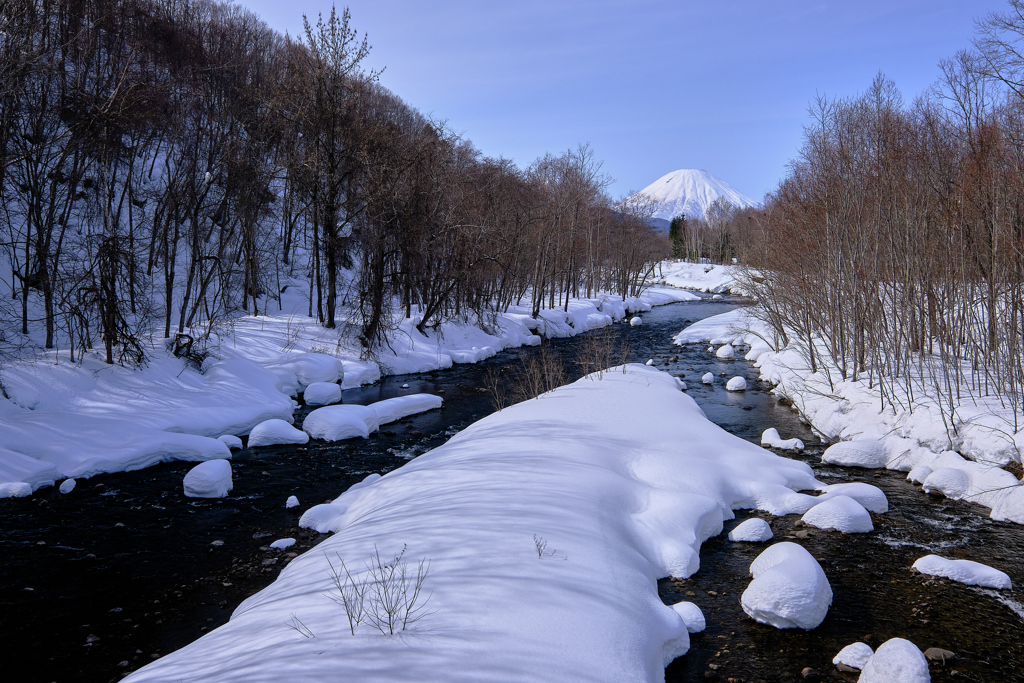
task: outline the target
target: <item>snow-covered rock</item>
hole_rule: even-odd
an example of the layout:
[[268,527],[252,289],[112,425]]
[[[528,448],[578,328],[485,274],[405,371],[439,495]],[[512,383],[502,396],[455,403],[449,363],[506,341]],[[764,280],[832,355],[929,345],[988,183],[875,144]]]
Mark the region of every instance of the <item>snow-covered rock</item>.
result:
[[633,316],[629,321],[630,326],[642,326],[643,322],[642,318],[638,316]]
[[947,578],[961,583],[999,589],[1012,589],[1011,579],[1006,573],[986,565],[968,560],[951,560],[937,555],[931,554],[918,559],[912,566],[922,573]]
[[851,497],[844,495],[838,495],[814,506],[803,515],[802,520],[805,524],[822,529],[834,529],[846,533],[864,533],[873,531],[873,526],[870,515],[864,507]]
[[299,506],[299,501],[297,497],[292,495],[286,499],[285,507],[289,509]]
[[721,359],[730,360],[735,358],[735,351],[734,347],[730,344],[725,344],[718,348],[715,354],[717,358]]
[[845,647],[833,658],[832,663],[837,665],[841,663],[856,669],[863,669],[867,661],[874,653],[870,646],[863,642],[855,642]]
[[337,403],[341,401],[341,385],[330,382],[315,382],[307,386],[303,394],[303,399],[307,406],[319,406]]
[[652,359],[648,359],[650,360],[646,361],[645,365],[650,366],[654,366],[654,360]]
[[884,444],[877,440],[871,439],[861,439],[835,443],[825,450],[822,456],[822,462],[838,465],[867,468],[884,468],[888,462],[888,456]]
[[306,444],[309,440],[309,435],[295,428],[286,421],[279,419],[272,419],[260,423],[250,431],[248,442],[249,448],[281,444]]
[[193,467],[185,476],[183,480],[184,495],[188,497],[207,498],[218,498],[225,497],[233,488],[231,464],[226,460],[221,459],[207,461]]
[[930,683],[931,679],[928,663],[920,649],[910,641],[900,638],[893,638],[882,644],[866,662],[857,683]]
[[698,606],[691,602],[680,602],[672,605],[672,609],[681,617],[689,633],[696,633],[704,631],[706,627],[706,621],[702,612]]
[[378,423],[382,425],[416,414],[439,408],[443,405],[443,399],[439,396],[423,393],[419,393],[387,399],[373,403],[369,407],[373,409],[378,417]]
[[62,482],[59,488],[59,492],[62,494],[66,494],[71,493],[74,489],[77,483],[75,479],[70,478]]
[[799,438],[792,438],[783,440],[776,428],[769,428],[763,432],[761,439],[762,446],[766,446],[782,450],[804,450],[804,444]]
[[747,384],[745,378],[741,376],[736,376],[727,381],[726,387],[727,391],[739,392],[746,390]]
[[710,372],[706,372],[701,378],[702,384],[711,385],[714,381],[714,375]]
[[218,440],[225,444],[230,450],[243,449],[243,444],[240,438],[234,435],[227,434],[217,437]]
[[285,549],[295,544],[296,540],[293,538],[285,538],[276,540],[269,545],[270,548],[279,549]]
[[822,489],[821,502],[830,498],[841,495],[850,497],[870,512],[884,515],[888,510],[888,501],[883,491],[877,487],[863,482],[850,482],[826,486]]
[[370,433],[377,431],[380,421],[378,413],[370,406],[352,404],[328,406],[316,409],[308,414],[303,423],[302,427],[307,436],[328,441],[335,441],[357,437],[368,438]]
[[936,492],[952,499],[960,499],[966,496],[970,487],[970,477],[966,472],[960,469],[948,468],[939,468],[927,475],[922,483],[923,490],[928,493]]
[[765,520],[758,518],[750,518],[739,524],[729,533],[728,537],[729,541],[760,542],[768,541],[774,536],[770,526]]
[[832,591],[826,576],[817,561],[802,546],[788,542],[780,542],[769,547],[755,559],[750,568],[753,580],[741,597],[741,606],[746,613],[757,621],[781,628],[801,628],[807,630],[815,628],[823,621],[832,602]]
[[724,300],[724,299],[723,295],[719,294],[715,294],[712,296],[712,300]]
[[923,465],[917,465],[911,469],[907,476],[907,480],[916,484],[923,484],[924,480],[934,471],[930,467]]
[[31,495],[33,491],[31,485],[25,482],[0,482],[0,498],[17,497],[26,497]]

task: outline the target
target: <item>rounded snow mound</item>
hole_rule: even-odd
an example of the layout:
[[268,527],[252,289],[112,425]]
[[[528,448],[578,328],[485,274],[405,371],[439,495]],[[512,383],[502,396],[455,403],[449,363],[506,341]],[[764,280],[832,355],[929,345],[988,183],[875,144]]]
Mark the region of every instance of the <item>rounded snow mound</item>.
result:
[[242,449],[243,445],[241,439],[235,435],[228,434],[216,437],[230,449]]
[[77,483],[75,479],[70,478],[62,482],[59,488],[59,492],[62,494],[66,494],[71,493],[74,489]]
[[716,352],[716,357],[720,359],[735,359],[735,350],[731,344],[725,344],[719,348]]
[[1012,588],[1011,578],[1005,573],[987,565],[968,560],[952,560],[933,554],[918,559],[912,566],[922,573],[947,578],[961,583],[999,589],[1008,589]]
[[863,482],[851,482],[826,486],[822,491],[822,502],[830,498],[842,495],[853,499],[870,512],[881,514],[888,512],[888,501],[883,491],[877,487]]
[[279,539],[273,542],[269,545],[270,548],[279,549],[285,549],[292,546],[296,542],[294,538],[282,538],[284,539]]
[[919,465],[912,468],[908,474],[907,478],[911,483],[922,484],[925,480],[933,471],[930,467],[923,465]]
[[643,323],[642,318],[638,317],[640,316],[636,316],[631,318],[629,322],[631,326],[641,326]]
[[207,498],[218,498],[225,497],[233,488],[231,464],[226,460],[218,459],[204,462],[192,468],[185,476],[183,480],[184,495],[188,497]]
[[704,631],[706,627],[706,621],[702,612],[698,606],[691,602],[682,602],[671,605],[672,609],[678,614],[685,624],[689,633],[695,633]]
[[815,628],[823,621],[832,602],[832,591],[826,576],[817,561],[802,546],[789,542],[780,542],[768,548],[757,557],[751,565],[750,572],[755,578],[741,596],[741,606],[746,613],[757,621],[780,628],[801,628],[807,630]]
[[838,495],[814,506],[803,515],[802,520],[805,524],[822,529],[834,529],[846,533],[864,533],[873,531],[873,525],[868,511],[859,503],[851,497],[844,495]]
[[249,434],[248,444],[249,448],[260,446],[283,444],[306,444],[309,440],[309,435],[295,428],[284,420],[275,418],[262,422],[254,427]]
[[901,638],[893,638],[882,644],[867,661],[857,683],[927,683],[931,681],[928,663],[920,649],[909,641]]
[[832,663],[837,665],[841,663],[853,668],[859,669],[863,669],[868,660],[874,653],[870,646],[862,642],[856,642],[845,647],[833,658]]
[[292,495],[286,499],[285,507],[289,509],[299,506],[299,501],[297,497]]
[[713,384],[714,378],[713,373],[709,372],[702,375],[701,382],[708,385]]
[[762,542],[767,541],[774,537],[770,526],[765,520],[758,518],[751,518],[738,525],[729,533],[728,538],[730,541],[743,542]]
[[804,444],[799,438],[792,438],[783,440],[776,428],[768,428],[763,432],[760,445],[783,450],[803,450]]
[[310,406],[319,406],[337,403],[341,401],[341,388],[338,384],[329,382],[315,382],[307,386],[303,394],[303,398],[306,404]]
[[320,408],[311,412],[305,419],[302,426],[305,433],[314,438],[330,441],[335,441],[357,437],[368,438],[369,434],[378,429],[380,421],[378,414],[372,407],[359,405],[336,405]]
[[970,480],[968,474],[962,470],[953,468],[939,468],[930,473],[922,482],[923,490],[928,493],[937,492],[951,499],[959,499],[964,497],[968,492],[970,485]]
[[881,442],[871,439],[863,439],[836,443],[826,449],[822,456],[822,462],[838,465],[868,468],[884,468],[888,462],[888,456],[884,446]]
[[736,392],[745,391],[747,386],[745,378],[741,376],[737,376],[732,378],[727,382],[726,387],[727,390]]

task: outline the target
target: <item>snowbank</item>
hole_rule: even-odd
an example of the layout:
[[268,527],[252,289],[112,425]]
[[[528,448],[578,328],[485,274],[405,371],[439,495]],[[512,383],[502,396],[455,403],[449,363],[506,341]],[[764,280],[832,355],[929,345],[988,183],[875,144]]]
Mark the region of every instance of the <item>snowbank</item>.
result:
[[[271,586],[241,603],[229,623],[129,676],[129,681],[277,681],[285,671],[291,677],[379,681],[661,680],[665,664],[688,649],[690,620],[658,599],[655,580],[668,575],[688,576],[698,569],[700,543],[719,532],[735,508],[756,507],[774,514],[790,514],[813,499],[796,491],[821,487],[806,464],[782,458],[731,435],[709,422],[693,400],[679,391],[676,378],[646,366],[632,365],[580,380],[487,417],[399,469],[351,488],[332,503],[313,506],[300,523],[334,533],[316,548],[292,561]],[[384,557],[395,557],[405,546],[412,571],[421,557],[431,562],[423,590],[430,595],[429,614],[399,636],[385,637],[364,622],[351,635],[343,609],[327,596],[335,592],[329,573],[341,557],[360,582],[376,546]],[[287,626],[294,616],[316,637],[306,638]]]
[[218,498],[225,497],[233,488],[231,464],[226,460],[211,460],[200,464],[192,468],[185,476],[183,480],[184,495],[188,497],[209,498]]
[[668,260],[660,263],[656,271],[655,282],[681,288],[712,293],[732,293],[741,295],[746,293],[737,280],[740,270],[737,266],[689,263],[684,261]]
[[853,499],[845,495],[838,495],[814,506],[803,515],[802,520],[805,524],[822,529],[833,529],[846,533],[864,533],[873,531],[873,526],[870,515],[865,508]]
[[866,662],[857,683],[929,683],[931,679],[927,660],[919,648],[909,641],[901,638],[893,638],[882,644]]
[[868,468],[885,468],[889,459],[884,445],[877,440],[868,439],[839,442],[828,447],[822,455],[822,462],[844,466]]
[[1012,588],[1011,580],[1007,574],[1001,571],[980,563],[968,560],[951,560],[932,554],[918,559],[912,566],[922,573],[947,578],[961,583],[999,589],[1008,589]]
[[672,608],[683,620],[689,633],[695,633],[704,631],[706,627],[706,621],[702,612],[698,606],[690,602],[681,602],[671,605]]
[[817,561],[802,546],[788,542],[781,542],[771,546],[759,555],[750,566],[750,572],[754,579],[741,597],[742,610],[757,621],[781,628],[801,628],[807,630],[815,628],[823,621],[832,602],[832,591],[826,576]]
[[728,535],[728,540],[736,542],[762,542],[771,540],[773,533],[769,524],[765,521],[759,518],[751,518],[737,525]]

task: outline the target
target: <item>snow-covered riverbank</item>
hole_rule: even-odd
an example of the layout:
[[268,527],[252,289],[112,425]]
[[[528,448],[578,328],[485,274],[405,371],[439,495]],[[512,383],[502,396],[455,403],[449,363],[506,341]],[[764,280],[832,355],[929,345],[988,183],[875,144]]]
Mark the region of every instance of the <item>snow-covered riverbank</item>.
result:
[[170,354],[158,339],[145,366],[137,369],[105,365],[97,354],[87,354],[81,363],[72,364],[58,350],[0,366],[0,381],[8,398],[0,398],[0,495],[24,495],[66,477],[87,477],[98,473],[137,469],[171,459],[196,461],[230,457],[227,447],[215,438],[223,434],[246,435],[254,425],[273,417],[291,422],[296,403],[292,400],[312,382],[339,382],[346,388],[376,381],[382,374],[412,373],[450,367],[453,363],[476,362],[507,348],[539,344],[542,338],[571,336],[604,326],[653,306],[697,298],[691,293],[667,287],[652,287],[640,297],[625,300],[611,295],[569,301],[568,310],[544,310],[536,321],[522,305],[499,315],[489,332],[470,324],[448,323],[423,335],[416,328],[417,318],[403,320],[391,348],[374,361],[360,360],[358,347],[334,330],[327,330],[303,314],[308,300],[300,285],[292,285],[284,293],[281,313],[239,318],[220,326],[205,345],[202,372]]
[[744,356],[759,368],[762,379],[776,385],[775,392],[791,400],[818,433],[828,440],[870,443],[872,452],[855,459],[860,466],[879,467],[911,472],[931,490],[951,498],[970,500],[991,508],[991,518],[1024,523],[1024,488],[1013,474],[1001,468],[1009,462],[1020,462],[1024,441],[1024,430],[1015,431],[1012,406],[1003,405],[997,395],[979,396],[966,388],[952,411],[948,394],[943,400],[928,390],[927,381],[916,382],[909,392],[900,382],[893,382],[886,390],[898,392],[897,400],[904,409],[882,408],[881,387],[865,378],[843,380],[837,369],[824,366],[813,373],[806,355],[795,343],[776,349],[766,326],[742,308],[731,312],[705,319],[685,329],[675,337],[676,343],[708,343],[716,345],[750,346]]
[[[795,491],[819,487],[806,464],[773,455],[714,426],[670,375],[644,366],[632,365],[579,381],[504,410],[474,424],[442,446],[375,481],[305,512],[304,523],[336,534],[290,564],[273,585],[240,604],[229,624],[132,675],[130,681],[272,681],[284,676],[309,680],[324,677],[366,681],[661,680],[665,663],[688,650],[687,621],[659,600],[655,580],[666,575],[689,576],[698,569],[700,543],[719,532],[736,507],[756,507],[776,515],[807,510],[815,499]],[[384,635],[365,620],[352,631],[331,576],[343,559],[357,583],[363,582],[376,551],[386,563],[404,548],[412,576],[421,557],[431,564],[422,588],[430,597],[421,620],[394,635]]]

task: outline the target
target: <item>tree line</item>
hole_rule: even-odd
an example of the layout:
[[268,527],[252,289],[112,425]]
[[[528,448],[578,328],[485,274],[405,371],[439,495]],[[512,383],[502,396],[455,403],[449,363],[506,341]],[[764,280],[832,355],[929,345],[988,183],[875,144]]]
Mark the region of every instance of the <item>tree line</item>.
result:
[[996,396],[1015,415],[1007,431],[1018,432],[1024,401],[1024,88],[1020,87],[1024,64],[1019,55],[1024,32],[1024,1],[1012,0],[1010,13],[994,14],[979,22],[976,45],[941,63],[941,79],[908,105],[892,82],[880,74],[863,95],[850,98],[819,98],[813,105],[802,148],[777,190],[769,195],[749,260],[759,275],[748,284],[764,305],[763,313],[781,342],[798,341],[812,370],[868,382],[881,390],[882,407],[912,409],[921,391],[942,404],[951,435],[958,430],[957,406],[980,396]]
[[73,360],[101,342],[107,362],[142,362],[153,328],[166,337],[195,332],[233,315],[266,313],[295,278],[309,282],[308,316],[357,340],[368,357],[387,344],[402,317],[414,317],[421,331],[455,318],[490,325],[496,312],[528,299],[535,317],[543,307],[568,306],[569,298],[607,291],[626,296],[640,293],[645,272],[668,252],[667,242],[648,229],[640,207],[622,208],[607,197],[608,180],[589,146],[539,159],[523,170],[507,159],[486,158],[466,140],[407,105],[362,67],[371,45],[352,28],[348,10],[308,22],[300,39],[278,34],[245,8],[213,0],[0,0],[0,249],[6,261],[7,296],[0,298],[0,340],[15,344],[37,329],[47,350],[61,343]]

